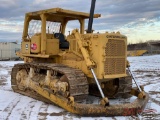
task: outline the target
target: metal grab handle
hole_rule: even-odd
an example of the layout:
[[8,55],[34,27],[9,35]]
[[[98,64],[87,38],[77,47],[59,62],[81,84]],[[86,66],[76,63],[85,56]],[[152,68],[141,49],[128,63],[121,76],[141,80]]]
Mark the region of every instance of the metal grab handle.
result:
[[103,99],[104,98],[105,98],[104,94],[98,81],[93,69],[91,67],[91,71],[93,75],[97,85]]
[[131,76],[134,81],[140,92],[142,92],[142,90],[136,81],[136,80],[132,72],[128,66],[128,69]]

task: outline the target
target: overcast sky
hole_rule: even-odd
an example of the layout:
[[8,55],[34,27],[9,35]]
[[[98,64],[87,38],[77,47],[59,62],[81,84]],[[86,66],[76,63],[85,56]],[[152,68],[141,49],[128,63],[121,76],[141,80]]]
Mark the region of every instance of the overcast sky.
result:
[[[94,30],[102,32],[109,31],[109,32],[114,31],[120,31],[120,32],[128,37],[128,41],[129,43],[133,43],[141,41],[152,40],[160,40],[160,0],[97,0],[96,3],[95,13],[100,13],[102,17],[98,19],[94,19],[94,23],[93,28]],[[90,8],[91,0],[0,0],[1,4],[0,5],[0,41],[17,41],[15,40],[21,41],[21,39],[23,28],[23,22],[25,13],[28,12],[35,11],[43,9],[47,9],[56,7],[60,7],[65,9],[76,10],[84,12],[89,12]],[[74,30],[74,25],[72,25],[72,26]],[[86,27],[87,29],[87,24]]]

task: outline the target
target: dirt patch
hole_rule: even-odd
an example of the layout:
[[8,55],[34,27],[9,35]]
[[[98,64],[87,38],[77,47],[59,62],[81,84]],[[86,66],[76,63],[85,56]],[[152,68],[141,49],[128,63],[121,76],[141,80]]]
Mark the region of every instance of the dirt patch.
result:
[[150,74],[146,75],[148,77],[153,77],[153,75],[148,75]]
[[6,83],[7,85],[6,80],[0,80],[0,86],[6,85]]
[[160,74],[157,74],[157,77],[160,77]]
[[65,111],[57,113],[51,113],[50,116],[61,116],[67,114],[67,112]]
[[40,112],[39,115],[42,116],[46,116],[50,114],[48,113],[44,113]]

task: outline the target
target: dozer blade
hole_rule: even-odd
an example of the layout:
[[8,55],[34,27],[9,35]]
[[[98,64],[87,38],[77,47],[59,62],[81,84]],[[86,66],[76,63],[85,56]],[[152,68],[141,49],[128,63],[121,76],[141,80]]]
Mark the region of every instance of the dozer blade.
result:
[[35,91],[39,94],[41,95],[55,104],[56,104],[63,108],[72,113],[77,114],[84,116],[126,116],[137,115],[137,114],[142,112],[144,108],[148,101],[149,97],[149,96],[146,92],[145,94],[145,98],[141,99],[137,98],[134,102],[125,104],[115,105],[106,106],[106,107],[101,105],[93,104],[85,104],[77,103],[71,100],[72,99],[67,99],[61,96],[55,95],[42,88],[38,85],[37,86],[36,82],[30,81],[29,86],[29,87]]

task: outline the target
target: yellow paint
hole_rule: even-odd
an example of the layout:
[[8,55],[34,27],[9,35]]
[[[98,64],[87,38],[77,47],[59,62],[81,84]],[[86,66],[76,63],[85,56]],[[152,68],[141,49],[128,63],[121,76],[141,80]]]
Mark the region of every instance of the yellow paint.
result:
[[[26,13],[23,36],[22,47],[22,51],[18,55],[22,58],[27,62],[35,61],[38,62],[43,62],[48,61],[52,63],[57,63],[64,64],[71,67],[81,69],[88,77],[93,78],[89,68],[93,68],[95,72],[98,79],[104,81],[127,76],[126,75],[126,60],[127,40],[126,36],[120,34],[120,32],[114,33],[109,33],[107,32],[102,34],[100,33],[88,33],[84,34],[84,27],[85,19],[89,18],[89,14],[87,13],[66,10],[59,8],[52,8],[54,9],[43,10],[35,12]],[[59,49],[60,40],[57,38],[55,38],[53,34],[46,33],[46,21],[55,22],[60,22],[61,26],[60,33],[64,34],[65,29],[67,24],[71,20],[78,20],[80,24],[80,30],[77,29],[73,30],[71,34],[65,37],[69,44],[69,49]],[[41,25],[41,33],[37,33],[33,35],[30,40],[27,36],[29,23],[32,20],[40,20],[42,24]],[[26,43],[32,45],[30,44],[37,43],[37,50],[29,50],[31,49],[26,50],[25,45]],[[95,14],[94,17],[96,18],[100,17],[100,14]]]
[[147,52],[147,50],[135,50],[133,51],[127,51],[127,56],[142,56],[143,54]]

